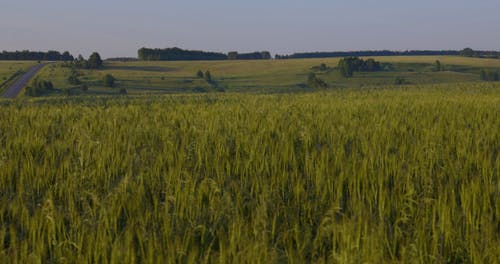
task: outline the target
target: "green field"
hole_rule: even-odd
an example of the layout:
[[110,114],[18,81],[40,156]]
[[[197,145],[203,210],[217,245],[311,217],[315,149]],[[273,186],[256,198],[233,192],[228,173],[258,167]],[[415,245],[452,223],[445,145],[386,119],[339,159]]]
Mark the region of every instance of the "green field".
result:
[[[343,78],[334,70],[316,73],[330,85],[325,89],[314,89],[304,86],[308,73],[322,62],[333,68],[339,59],[191,62],[108,62],[103,70],[78,70],[80,80],[90,85],[87,93],[67,82],[72,70],[54,63],[44,68],[37,78],[52,81],[56,90],[40,98],[21,97],[15,100],[0,100],[0,263],[500,263],[500,82],[479,81],[480,69],[500,69],[500,60],[453,57],[381,57],[375,59],[393,64],[394,71],[355,74],[353,78]],[[118,79],[116,88],[103,87],[101,80],[105,74],[112,74]],[[215,80],[212,84],[195,77],[197,70],[210,70]],[[446,70],[436,73],[432,67],[438,58]],[[394,77],[404,77],[408,84],[393,85]],[[0,69],[15,69],[16,62],[5,62]],[[127,88],[128,96],[114,96],[120,88]]]
[[[308,75],[312,68],[323,63],[332,68],[336,67],[339,59],[327,59],[272,60],[260,61],[211,61],[189,62],[107,62],[103,70],[78,70],[80,80],[89,86],[89,92],[82,92],[79,85],[70,85],[67,80],[73,70],[66,68],[56,65],[49,66],[42,71],[39,78],[52,81],[56,87],[62,91],[53,94],[62,94],[64,90],[70,89],[70,94],[76,95],[83,94],[115,94],[119,92],[119,88],[125,88],[131,94],[212,92],[216,91],[261,93],[292,92],[307,92],[312,90],[305,86]],[[396,77],[402,77],[410,84],[423,84],[473,82],[479,81],[479,73],[481,69],[500,69],[500,60],[490,59],[481,59],[446,56],[423,56],[419,57],[374,57],[379,61],[392,63],[395,70],[370,73],[357,73],[353,78],[342,78],[337,71],[333,70],[317,73],[319,77],[325,80],[331,88],[361,87],[387,85],[393,84]],[[112,74],[117,80],[117,88],[113,89],[103,87],[102,79],[105,74]],[[210,71],[214,79],[213,85],[202,79],[196,78],[197,70]],[[436,60],[440,60],[446,71],[438,72],[433,72],[433,66]]]
[[395,263],[498,263],[500,259],[500,85],[495,83],[465,83],[320,91],[312,93],[264,95],[246,94],[217,94],[103,97],[61,97],[0,102],[0,242],[0,262],[5,263],[278,263]]

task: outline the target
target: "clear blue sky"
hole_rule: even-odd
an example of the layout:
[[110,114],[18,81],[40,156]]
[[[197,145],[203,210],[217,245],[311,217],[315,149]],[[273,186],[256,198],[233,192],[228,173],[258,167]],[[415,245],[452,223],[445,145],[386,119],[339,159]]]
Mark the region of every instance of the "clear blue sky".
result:
[[266,50],[280,54],[305,51],[335,51],[387,49],[396,50],[419,49],[461,49],[465,47],[487,50],[500,50],[500,0],[422,0],[418,1],[394,0],[255,0],[251,1],[231,0],[186,0],[182,1],[156,0],[45,0],[2,0],[0,7],[0,50],[68,50],[75,55],[80,53],[87,57],[91,51],[99,51],[103,57],[136,56],[136,50],[142,46],[160,48],[177,46],[183,48],[226,52],[234,50],[243,52]]

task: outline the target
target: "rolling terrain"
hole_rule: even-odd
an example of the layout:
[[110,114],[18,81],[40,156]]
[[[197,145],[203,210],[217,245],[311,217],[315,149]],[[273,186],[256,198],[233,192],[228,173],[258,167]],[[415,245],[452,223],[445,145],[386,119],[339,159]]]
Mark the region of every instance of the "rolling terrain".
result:
[[[54,83],[55,90],[38,98],[22,96],[16,100],[0,98],[0,263],[500,263],[500,83],[480,81],[480,69],[500,69],[500,60],[453,57],[380,57],[376,60],[393,64],[394,70],[369,73],[355,73],[353,78],[344,78],[331,68],[337,65],[338,59],[202,62],[113,62],[98,70],[78,70],[78,79],[89,85],[88,92],[68,83],[68,77],[75,74],[72,69],[53,63],[41,70],[36,78]],[[304,86],[310,72],[314,72],[330,85],[323,90]],[[111,73],[117,80],[115,88],[103,87],[102,77]],[[213,82],[195,77],[198,70],[212,72]],[[436,59],[444,65],[444,71],[433,70]],[[395,76],[407,81],[402,85],[394,83]],[[129,94],[117,96],[120,88],[126,88]],[[315,70],[323,63],[330,67],[323,71]]]
[[[405,79],[405,83],[417,85],[424,84],[474,82],[480,81],[479,72],[483,69],[489,69],[500,70],[500,60],[469,58],[449,56],[416,56],[412,57],[373,57],[383,63],[391,63],[393,70],[368,73],[356,73],[353,78],[344,78],[334,69],[338,63],[339,59],[312,59],[244,61],[146,62],[107,62],[102,70],[77,70],[78,78],[89,87],[88,91],[83,93],[78,85],[68,84],[68,78],[73,74],[73,70],[55,65],[45,68],[40,75],[41,79],[53,81],[54,85],[61,92],[55,94],[63,94],[62,90],[70,90],[70,94],[76,95],[83,94],[119,94],[119,89],[110,89],[103,86],[102,81],[103,75],[110,74],[117,78],[116,88],[126,88],[129,94],[176,93],[192,93],[221,91],[234,92],[267,93],[298,92],[306,92],[311,91],[306,85],[307,77],[314,67],[325,64],[330,70],[317,72],[318,76],[327,82],[330,88],[353,88],[392,85],[397,77]],[[213,81],[209,82],[195,76],[199,70],[203,72],[210,71]],[[439,72],[434,72],[434,64],[437,59],[442,63],[444,70]]]

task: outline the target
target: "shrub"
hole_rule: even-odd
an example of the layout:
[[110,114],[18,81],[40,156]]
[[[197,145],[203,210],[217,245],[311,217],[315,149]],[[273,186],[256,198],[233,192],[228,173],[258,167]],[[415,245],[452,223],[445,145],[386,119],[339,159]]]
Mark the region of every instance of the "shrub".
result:
[[25,94],[29,96],[39,96],[45,93],[54,89],[52,82],[44,80],[35,79],[31,84],[31,85],[26,88]]
[[499,71],[487,70],[483,70],[485,69],[481,70],[480,75],[481,80],[488,81],[498,81],[500,80],[500,76],[498,72]]
[[106,87],[114,87],[115,85],[115,81],[116,79],[110,74],[108,74],[103,77],[103,85]]
[[326,82],[316,76],[316,74],[311,72],[308,76],[307,85],[308,86],[312,88],[325,88],[328,86]]
[[403,85],[408,83],[405,78],[401,77],[399,77],[399,76],[395,78],[394,83],[396,85]]
[[72,76],[69,76],[67,80],[69,84],[73,85],[77,85],[81,84],[81,82],[78,78],[78,77],[74,75],[70,75]]
[[210,71],[207,70],[205,73],[205,79],[207,82],[211,82],[212,81],[212,77]]
[[197,75],[197,77],[202,79],[203,77],[204,79],[204,75],[202,71],[200,69],[197,73],[196,77]]

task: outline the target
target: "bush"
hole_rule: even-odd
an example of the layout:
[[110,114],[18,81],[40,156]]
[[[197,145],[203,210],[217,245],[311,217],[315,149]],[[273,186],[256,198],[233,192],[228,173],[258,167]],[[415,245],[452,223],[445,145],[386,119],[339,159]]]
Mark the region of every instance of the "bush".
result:
[[76,75],[72,75],[70,76],[69,76],[67,80],[69,84],[73,85],[77,85],[81,84],[81,82]]
[[205,79],[207,82],[211,82],[212,81],[212,77],[210,71],[207,70],[205,73]]
[[200,70],[198,71],[196,76],[201,79],[204,78],[204,75],[202,71]]
[[119,93],[124,95],[127,94],[128,94],[128,92],[126,88],[122,87],[121,89],[120,87]]
[[317,77],[315,73],[309,73],[307,82],[307,86],[311,87],[312,88],[325,88],[328,86],[326,82],[321,79]]
[[481,70],[480,75],[481,80],[488,81],[498,81],[500,80],[500,76],[498,72],[499,71],[487,70],[483,70],[485,69]]
[[357,57],[348,57],[340,60],[338,64],[338,68],[340,73],[343,77],[352,77],[354,72],[373,72],[382,70],[383,68],[381,64],[373,59],[364,60]]
[[36,79],[31,83],[32,84],[26,88],[25,94],[29,96],[39,96],[45,93],[54,89],[52,82],[43,80]]
[[408,84],[408,83],[405,78],[401,77],[400,78],[399,76],[395,78],[394,83],[396,85],[401,85]]
[[85,92],[88,91],[89,88],[88,87],[86,84],[84,84],[81,86],[81,90]]
[[110,74],[108,74],[104,76],[103,81],[103,85],[106,87],[114,87],[115,85],[115,81],[116,79]]

